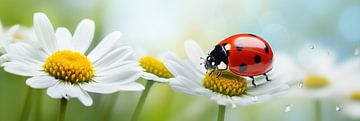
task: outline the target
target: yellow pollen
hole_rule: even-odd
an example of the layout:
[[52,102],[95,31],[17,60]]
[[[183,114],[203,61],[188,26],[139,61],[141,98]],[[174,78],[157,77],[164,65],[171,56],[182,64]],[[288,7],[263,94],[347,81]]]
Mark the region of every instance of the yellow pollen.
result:
[[245,92],[247,89],[247,83],[246,79],[235,75],[229,71],[223,71],[221,75],[218,78],[217,76],[219,72],[220,71],[216,70],[210,75],[209,74],[210,72],[207,73],[203,81],[203,86],[208,89],[213,90],[211,91],[215,92],[230,96],[240,96],[245,93]]
[[355,91],[357,92],[352,93],[350,98],[355,101],[359,101],[360,103],[360,91]]
[[13,36],[14,40],[18,40],[16,41],[21,40],[24,38],[21,34],[16,33],[15,32]]
[[58,51],[53,53],[52,55],[47,58],[43,67],[49,74],[57,79],[64,80],[62,81],[73,83],[78,83],[89,82],[93,76],[94,75],[94,71],[91,63],[87,57],[80,53],[69,50],[61,50],[63,51]]
[[306,77],[304,81],[304,87],[309,88],[319,88],[324,87],[330,84],[330,82],[327,77],[316,75],[311,75],[307,77]]
[[146,72],[151,73],[159,77],[164,78],[172,78],[173,76],[165,66],[164,63],[157,59],[151,56],[147,56],[143,57],[139,59],[140,65],[143,69],[144,68]]

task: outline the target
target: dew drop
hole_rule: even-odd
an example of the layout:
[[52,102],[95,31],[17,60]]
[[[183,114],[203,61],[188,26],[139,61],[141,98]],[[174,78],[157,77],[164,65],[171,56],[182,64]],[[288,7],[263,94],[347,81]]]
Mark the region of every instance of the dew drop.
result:
[[299,88],[303,88],[303,82],[299,82],[298,87]]
[[286,105],[285,106],[285,107],[283,111],[286,113],[291,111],[291,110],[293,106],[293,104],[288,104]]
[[335,108],[337,112],[338,112],[342,111],[343,107],[342,105],[337,105],[339,106],[335,106],[337,107]]
[[310,45],[310,49],[314,49],[315,47],[315,45]]
[[354,56],[355,54],[356,56],[360,54],[360,47],[356,47],[358,48],[355,48],[354,52]]
[[254,102],[258,102],[258,98],[259,97],[255,96],[253,97],[252,98],[253,103]]

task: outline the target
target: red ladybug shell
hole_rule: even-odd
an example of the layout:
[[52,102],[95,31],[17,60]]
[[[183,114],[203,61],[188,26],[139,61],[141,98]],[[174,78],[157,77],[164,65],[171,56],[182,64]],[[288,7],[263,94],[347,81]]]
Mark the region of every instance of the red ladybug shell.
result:
[[245,76],[254,76],[261,75],[266,73],[272,69],[273,53],[271,48],[267,42],[263,39],[258,36],[250,34],[237,34],[225,39],[219,43],[217,44],[222,45],[230,44],[230,46],[228,58],[228,64],[230,71],[238,75]]

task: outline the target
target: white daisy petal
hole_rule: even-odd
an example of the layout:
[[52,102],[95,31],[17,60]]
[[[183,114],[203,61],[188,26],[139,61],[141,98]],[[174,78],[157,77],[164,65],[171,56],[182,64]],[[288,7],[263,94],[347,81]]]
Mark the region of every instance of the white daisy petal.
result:
[[59,49],[64,50],[73,50],[74,48],[74,42],[72,40],[72,36],[70,32],[67,28],[62,27],[58,27],[60,28],[57,28],[56,33],[57,42]]
[[206,73],[206,69],[203,67],[204,66],[199,64],[205,61],[200,58],[206,58],[206,56],[203,51],[196,42],[195,42],[191,40],[186,40],[184,44],[185,50],[186,53],[189,58],[189,59],[191,62],[192,66],[198,66],[200,67],[195,68],[199,71],[203,73]]
[[66,95],[67,95],[72,98],[78,98],[80,102],[81,102],[86,106],[91,106],[93,102],[91,97],[90,96],[87,92],[82,90],[80,87],[81,86],[68,84],[66,90],[65,89],[66,93],[65,91]]
[[20,25],[15,25],[11,27],[10,27],[8,31],[6,32],[7,36],[14,36],[15,33],[17,33],[15,32],[19,30]]
[[20,42],[18,43],[9,45],[7,49],[7,54],[12,55],[14,55],[27,58],[31,58],[41,62],[45,60],[47,56],[44,52],[39,50],[40,49],[35,48],[32,46],[26,43],[20,43]]
[[159,77],[151,73],[146,72],[142,72],[144,73],[141,73],[141,77],[147,80],[153,80],[153,81],[165,83],[170,81],[170,79],[162,78]]
[[104,75],[100,76],[93,77],[93,81],[94,80],[97,82],[102,82],[106,83],[117,82],[127,83],[136,80],[141,77],[140,71],[141,73],[141,68],[139,67],[136,68],[117,68],[112,71],[109,71],[109,73],[104,73]]
[[131,57],[131,55],[135,52],[129,47],[119,47],[121,48],[117,48],[104,56],[104,57],[100,59],[94,63],[94,67],[100,69],[105,68],[109,66],[113,66],[111,65],[116,63],[114,62],[116,62],[120,60],[120,61],[125,60]]
[[75,50],[79,51],[79,52],[84,54],[87,50],[91,43],[94,35],[95,29],[95,25],[93,21],[88,19],[83,19],[77,27],[74,34],[73,38]]
[[119,86],[119,90],[122,91],[141,91],[145,89],[145,87],[144,86],[140,84],[135,82],[131,82],[131,83],[120,85]]
[[38,68],[29,67],[28,65],[24,65],[19,63],[13,62],[5,62],[7,63],[3,63],[2,66],[4,66],[4,70],[10,73],[12,73],[23,76],[36,76],[47,75],[47,74],[39,70],[38,69]]
[[55,85],[58,81],[53,77],[47,76],[49,75],[45,75],[43,76],[35,76],[26,80],[26,84],[33,88],[47,88]]
[[63,98],[67,99],[68,100],[71,98],[77,98],[86,106],[91,106],[92,104],[93,103],[91,98],[88,93],[82,90],[79,86],[65,83],[62,83],[58,82],[57,84],[49,88],[48,87],[47,93],[50,97],[58,99]]
[[113,49],[113,47],[117,44],[115,44],[120,38],[122,34],[120,33],[122,32],[112,32],[103,39],[89,54],[88,57],[92,62],[95,62],[101,58],[107,53],[111,50]]
[[47,90],[47,94],[52,98],[60,99],[63,98],[69,99],[69,98],[66,94],[67,85],[66,87],[65,83],[58,82],[58,83],[53,86],[48,88]]
[[119,91],[140,91],[144,89],[144,87],[140,84],[134,82],[132,83],[127,84],[117,83],[113,83],[109,84],[105,83],[90,83],[81,85],[81,88],[87,91],[95,93],[103,93],[107,94],[112,93]]
[[52,25],[50,21],[47,16],[43,13],[36,13],[34,16],[34,28],[36,36],[40,43],[42,48],[46,51],[46,53],[50,54],[55,51],[57,50],[55,33]]

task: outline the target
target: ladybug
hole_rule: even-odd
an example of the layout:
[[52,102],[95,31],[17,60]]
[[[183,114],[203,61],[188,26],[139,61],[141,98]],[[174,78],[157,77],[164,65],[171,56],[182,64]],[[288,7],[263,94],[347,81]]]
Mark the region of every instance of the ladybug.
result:
[[258,36],[251,34],[236,34],[225,39],[218,43],[208,54],[208,55],[204,61],[204,65],[207,70],[213,70],[209,73],[212,74],[216,69],[220,71],[219,76],[223,70],[229,69],[232,73],[241,76],[249,76],[252,80],[252,84],[256,87],[254,76],[264,75],[267,81],[272,81],[268,77],[266,73],[272,69],[273,53],[271,48],[265,40]]

